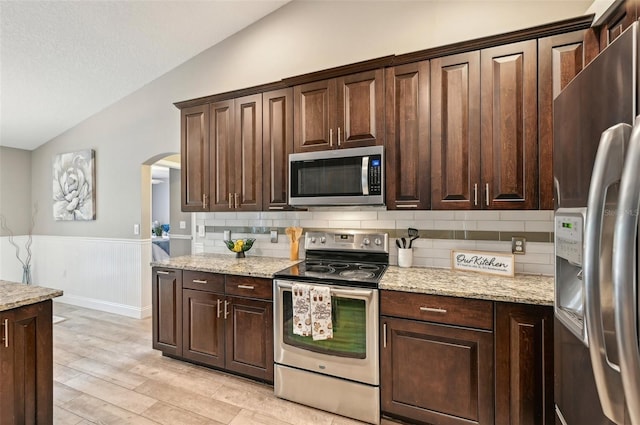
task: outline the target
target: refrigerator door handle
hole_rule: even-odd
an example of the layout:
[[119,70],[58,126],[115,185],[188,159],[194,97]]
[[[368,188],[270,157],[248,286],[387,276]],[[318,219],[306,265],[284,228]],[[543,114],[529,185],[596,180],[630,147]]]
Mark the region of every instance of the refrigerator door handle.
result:
[[607,295],[603,293],[603,286],[611,288],[611,269],[609,261],[612,255],[613,239],[611,230],[613,223],[609,220],[608,232],[604,231],[605,219],[612,220],[611,213],[607,209],[607,191],[620,181],[625,151],[632,127],[627,124],[619,124],[606,130],[601,136],[594,164],[588,196],[584,235],[584,256],[583,279],[585,292],[585,315],[588,346],[597,390],[604,415],[617,424],[624,424],[624,397],[619,368],[609,360],[617,357],[608,351],[618,347],[607,347],[605,341],[605,327],[603,321],[603,299]]
[[640,168],[640,123],[637,118],[631,136],[627,155],[623,168],[619,194],[619,199],[614,236],[613,276],[616,334],[616,339],[620,357],[620,367],[623,386],[630,418],[633,425],[640,425],[640,356],[638,344],[638,335],[637,322],[638,318],[637,307],[638,298],[636,292],[637,279],[636,274],[637,269],[638,213],[640,209],[640,180],[637,175]]

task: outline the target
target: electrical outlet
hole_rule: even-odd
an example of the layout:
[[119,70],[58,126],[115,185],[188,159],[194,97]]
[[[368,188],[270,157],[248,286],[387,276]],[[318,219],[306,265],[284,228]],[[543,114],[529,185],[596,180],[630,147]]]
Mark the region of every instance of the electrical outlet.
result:
[[198,236],[201,237],[205,237],[205,225],[199,225],[198,228]]
[[231,231],[229,230],[224,230],[223,235],[223,240],[225,241],[229,241],[231,238]]
[[515,254],[521,255],[526,253],[526,238],[522,237],[512,237],[512,253]]
[[179,228],[182,229],[186,229],[186,221],[180,221],[179,224]]
[[277,243],[278,241],[278,231],[276,230],[270,230],[270,242],[273,243]]

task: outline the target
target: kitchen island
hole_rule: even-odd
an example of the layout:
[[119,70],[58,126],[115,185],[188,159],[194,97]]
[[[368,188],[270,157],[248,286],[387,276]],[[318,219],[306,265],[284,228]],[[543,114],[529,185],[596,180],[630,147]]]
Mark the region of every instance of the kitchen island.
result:
[[52,344],[52,299],[62,295],[62,291],[33,285],[28,285],[0,280],[0,422],[4,425],[32,423],[53,423],[53,367]]

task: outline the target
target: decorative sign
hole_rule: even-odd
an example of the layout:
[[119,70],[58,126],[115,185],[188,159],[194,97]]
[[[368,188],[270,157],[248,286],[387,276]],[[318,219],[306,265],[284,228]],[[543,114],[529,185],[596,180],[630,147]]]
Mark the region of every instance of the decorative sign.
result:
[[514,276],[514,255],[507,253],[497,253],[473,251],[451,250],[452,270],[468,271],[489,274],[512,277]]

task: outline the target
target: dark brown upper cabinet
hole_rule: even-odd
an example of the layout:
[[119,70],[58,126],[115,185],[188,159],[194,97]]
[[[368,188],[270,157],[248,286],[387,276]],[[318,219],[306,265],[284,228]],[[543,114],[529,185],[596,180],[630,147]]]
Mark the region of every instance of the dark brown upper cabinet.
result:
[[429,178],[430,160],[429,129],[429,61],[423,61],[385,69],[386,112],[386,204],[388,209],[430,209],[431,183]]
[[257,94],[213,103],[210,107],[210,127],[209,131],[210,143],[210,153],[209,160],[211,165],[210,179],[212,190],[210,211],[249,211],[262,210],[262,94]]
[[534,209],[538,207],[538,182],[537,71],[537,40],[529,40],[481,50],[481,176],[482,208],[497,209]]
[[316,151],[332,149],[380,145],[384,144],[384,84],[383,69],[378,69],[341,77],[294,86],[294,152]]
[[432,209],[468,209],[481,208],[480,191],[480,160],[481,156],[480,131],[480,51],[473,51],[431,60],[431,144],[432,156],[431,169]]
[[540,209],[554,209],[553,156],[553,100],[564,88],[585,66],[585,38],[586,32],[582,30],[538,39],[538,101],[539,115],[538,119],[539,131],[539,159]]
[[209,176],[209,105],[205,104],[186,108],[181,110],[181,157],[182,211],[189,212],[200,212],[209,210],[210,195]]
[[279,210],[288,209],[288,155],[293,152],[293,88],[286,88],[263,93],[263,210]]

